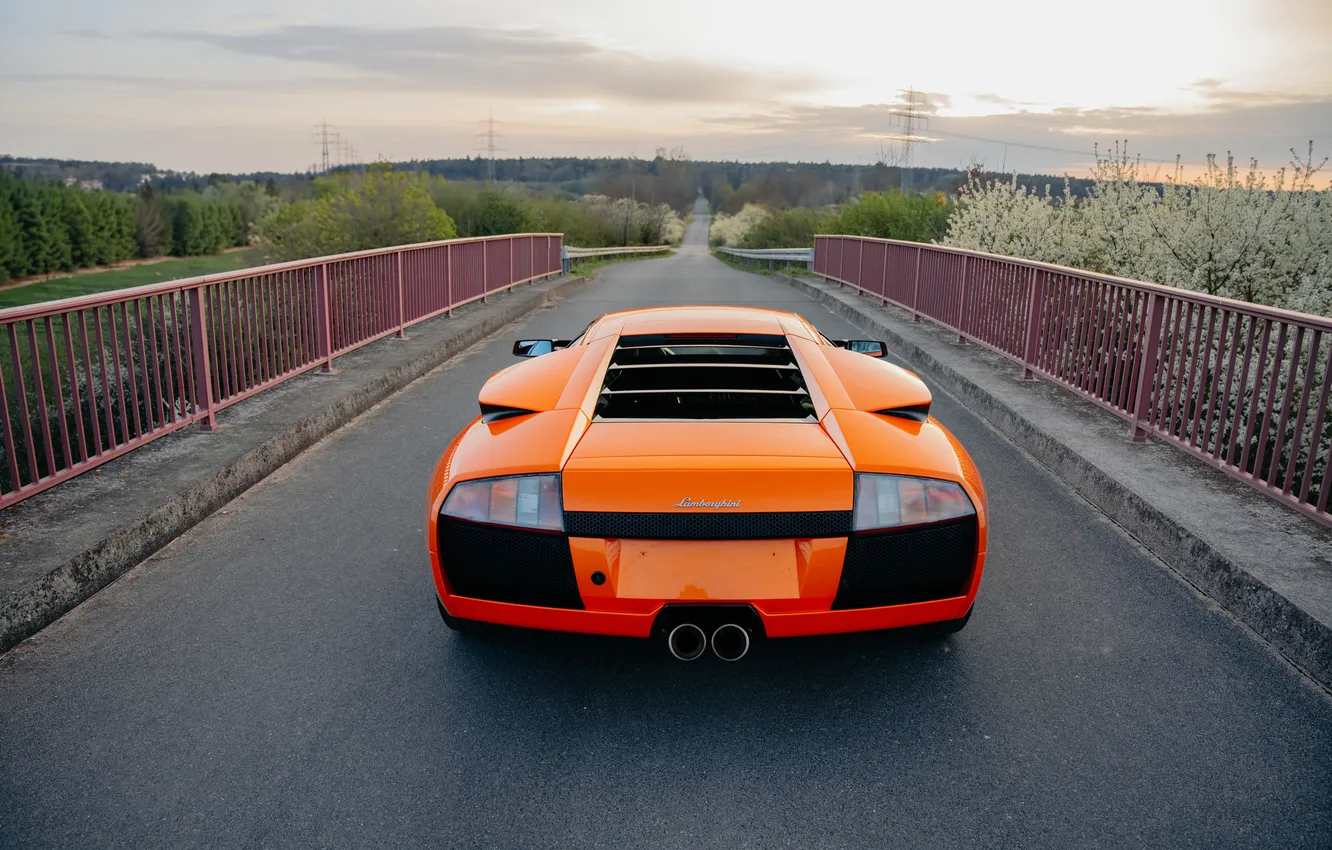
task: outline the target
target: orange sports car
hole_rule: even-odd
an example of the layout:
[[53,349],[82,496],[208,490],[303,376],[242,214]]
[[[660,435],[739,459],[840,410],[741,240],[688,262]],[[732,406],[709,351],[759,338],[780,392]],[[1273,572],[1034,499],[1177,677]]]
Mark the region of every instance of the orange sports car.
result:
[[496,373],[479,392],[480,415],[448,445],[429,483],[427,533],[440,613],[451,629],[484,632],[491,624],[662,639],[676,659],[693,660],[711,650],[723,660],[740,660],[757,639],[925,625],[953,632],[965,626],[980,582],[986,550],[986,505],[981,477],[961,444],[929,414],[932,394],[914,374],[885,361],[886,345],[872,340],[829,340],[799,315],[749,307],[653,307],[603,315],[572,340],[521,340],[513,353],[528,359]]

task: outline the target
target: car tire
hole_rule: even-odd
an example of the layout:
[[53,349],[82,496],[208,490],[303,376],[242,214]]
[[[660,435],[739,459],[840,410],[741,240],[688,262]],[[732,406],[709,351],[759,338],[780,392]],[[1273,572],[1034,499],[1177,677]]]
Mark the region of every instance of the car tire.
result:
[[936,623],[932,628],[936,633],[945,635],[958,633],[966,626],[970,619],[974,610],[974,605],[968,609],[965,615],[960,618]]
[[437,606],[441,617],[445,625],[451,630],[464,635],[479,636],[493,634],[497,631],[498,627],[494,624],[456,617],[450,614],[437,598]]

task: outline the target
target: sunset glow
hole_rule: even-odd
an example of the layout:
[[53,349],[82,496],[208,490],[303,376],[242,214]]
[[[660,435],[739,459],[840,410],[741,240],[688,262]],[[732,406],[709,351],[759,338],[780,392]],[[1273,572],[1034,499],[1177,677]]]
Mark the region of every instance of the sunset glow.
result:
[[621,156],[681,145],[695,158],[873,161],[875,148],[902,134],[890,113],[898,90],[911,86],[927,95],[930,143],[917,147],[917,163],[952,168],[976,159],[1005,170],[1084,173],[1094,144],[1123,139],[1153,167],[1171,168],[1178,153],[1193,173],[1208,153],[1257,159],[1267,171],[1281,166],[1310,139],[1332,146],[1332,5],[1320,0],[1125,0],[1113,8],[1029,0],[996,6],[974,0],[895,7],[844,0],[808,4],[715,2],[684,0],[648,16],[637,6],[599,0],[557,5],[521,0],[446,5],[408,0],[372,4],[239,1],[208,10],[160,0],[58,0],[0,7],[0,151],[17,155],[152,161],[163,167],[201,171],[301,170],[314,160],[309,126],[324,119],[339,126],[365,158],[427,158],[472,155],[487,112],[502,120],[506,154]]

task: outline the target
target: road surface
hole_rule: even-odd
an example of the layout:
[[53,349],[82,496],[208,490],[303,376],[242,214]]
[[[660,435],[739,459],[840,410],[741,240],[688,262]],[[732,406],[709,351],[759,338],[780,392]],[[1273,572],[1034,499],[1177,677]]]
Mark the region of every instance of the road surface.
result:
[[476,413],[475,392],[488,375],[509,363],[512,338],[572,336],[600,312],[674,302],[750,304],[800,311],[833,337],[856,331],[790,287],[727,268],[706,254],[704,208],[677,257],[611,266],[600,281],[446,365],[328,439],[0,663],[0,847],[494,847],[717,848],[930,847],[1332,847],[1332,701],[1230,618],[1180,582],[1101,516],[955,401],[939,396],[934,413],[969,446],[985,478],[992,508],[991,551],[975,614],[965,632],[948,639],[888,633],[771,642],[741,664],[673,662],[660,646],[629,640],[529,633],[475,640],[447,632],[437,617],[422,534],[424,485],[440,451]]

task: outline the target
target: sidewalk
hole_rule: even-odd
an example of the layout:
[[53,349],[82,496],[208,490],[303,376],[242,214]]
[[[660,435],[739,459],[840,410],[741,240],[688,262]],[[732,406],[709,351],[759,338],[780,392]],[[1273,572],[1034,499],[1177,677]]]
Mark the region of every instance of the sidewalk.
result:
[[585,282],[580,278],[565,278],[516,289],[460,308],[452,319],[440,317],[409,328],[406,340],[384,339],[337,358],[331,376],[310,371],[219,412],[219,428],[211,433],[185,428],[0,512],[0,653],[43,628],[334,430],[465,349]]
[[956,335],[928,322],[913,323],[908,313],[820,279],[777,275],[773,278],[801,290],[881,340],[931,384],[957,397],[1123,528],[1192,585],[1235,615],[1324,687],[1332,689],[1332,530],[1285,508],[1256,491],[1160,441],[1131,442],[1128,423],[1050,383],[1022,380],[1020,366],[979,346],[956,344]]

